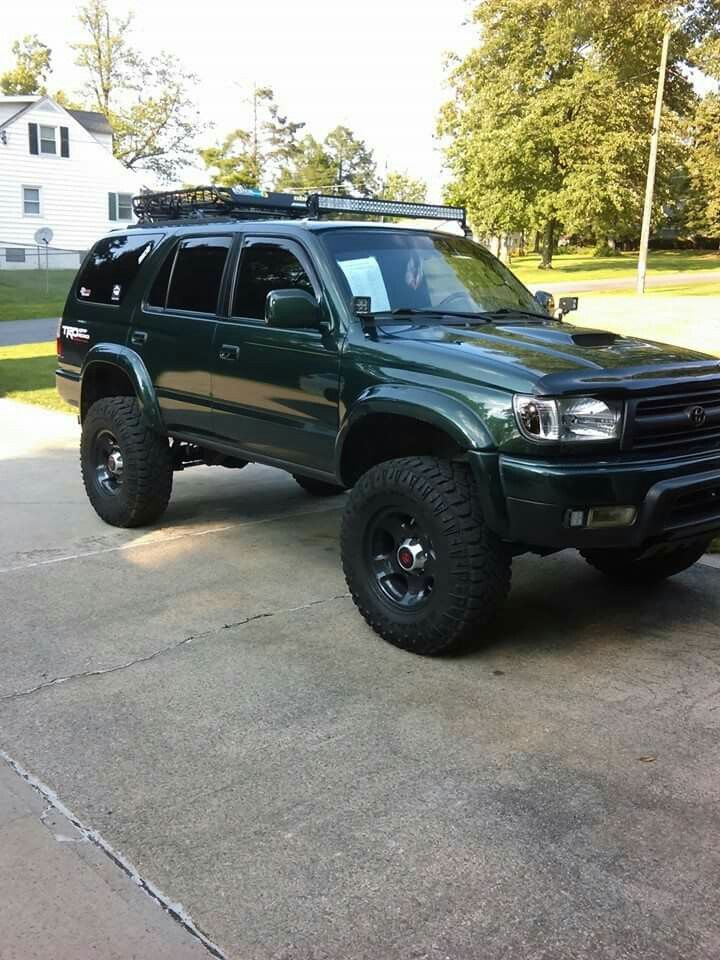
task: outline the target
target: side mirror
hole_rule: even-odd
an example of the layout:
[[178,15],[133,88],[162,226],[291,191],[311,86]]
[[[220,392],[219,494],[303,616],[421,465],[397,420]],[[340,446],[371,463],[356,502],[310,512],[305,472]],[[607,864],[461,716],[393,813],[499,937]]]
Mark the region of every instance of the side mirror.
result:
[[265,316],[268,326],[285,329],[319,329],[323,322],[320,308],[315,298],[305,291],[297,289],[282,289],[270,291],[267,295],[265,307]]
[[534,294],[534,298],[547,314],[552,317],[555,311],[555,303],[553,295],[546,291],[539,290]]
[[559,309],[561,317],[570,312],[578,310],[578,297],[562,297],[559,301]]

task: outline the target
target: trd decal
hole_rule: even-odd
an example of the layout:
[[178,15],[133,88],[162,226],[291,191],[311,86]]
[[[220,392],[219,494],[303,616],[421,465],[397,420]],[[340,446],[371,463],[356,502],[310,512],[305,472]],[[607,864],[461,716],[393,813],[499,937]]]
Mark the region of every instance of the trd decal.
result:
[[80,340],[85,341],[90,341],[90,335],[87,329],[74,326],[62,325],[61,330],[64,337],[72,341]]

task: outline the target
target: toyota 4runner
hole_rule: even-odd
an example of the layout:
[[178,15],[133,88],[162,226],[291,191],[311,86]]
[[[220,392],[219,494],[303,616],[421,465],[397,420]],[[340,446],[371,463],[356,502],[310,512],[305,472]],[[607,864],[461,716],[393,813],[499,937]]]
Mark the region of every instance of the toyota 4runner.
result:
[[[646,583],[676,574],[697,562],[720,527],[720,361],[689,350],[568,325],[554,311],[548,294],[532,296],[507,268],[467,236],[464,211],[458,208],[314,195],[303,201],[286,194],[258,195],[219,187],[140,195],[134,201],[138,224],[102,238],[88,254],[67,299],[58,334],[57,388],[64,399],[79,408],[82,476],[91,504],[106,523],[130,527],[155,522],[168,505],[174,471],[199,463],[237,467],[254,461],[287,470],[310,495],[331,496],[350,489],[341,531],[342,562],[352,597],[368,623],[388,641],[418,654],[438,654],[481,639],[509,590],[513,556],[575,548],[597,569],[620,582]],[[346,219],[349,215],[424,219],[421,228]],[[432,229],[440,219],[454,222],[456,233]]]

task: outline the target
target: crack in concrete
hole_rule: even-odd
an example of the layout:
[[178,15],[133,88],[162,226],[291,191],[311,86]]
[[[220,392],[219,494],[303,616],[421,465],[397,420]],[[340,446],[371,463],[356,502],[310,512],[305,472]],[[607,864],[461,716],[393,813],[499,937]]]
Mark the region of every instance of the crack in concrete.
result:
[[83,841],[91,842],[96,846],[134,883],[149,896],[193,937],[200,942],[210,955],[219,960],[228,960],[227,956],[195,923],[182,904],[173,901],[148,880],[141,876],[136,867],[118,851],[113,848],[98,832],[87,826],[61,802],[55,791],[28,771],[23,766],[0,748],[0,759],[5,761],[17,775],[41,795],[48,807],[39,818],[44,823],[49,811],[54,810],[80,832]]
[[349,598],[349,592],[329,597],[316,599],[291,608],[263,612],[195,634],[190,635],[163,647],[153,652],[110,667],[78,672],[64,676],[55,677],[29,688],[0,696],[0,703],[11,701],[29,696],[51,687],[75,680],[108,675],[128,669],[154,660],[198,640],[205,640],[224,631],[240,627],[259,620],[297,612],[327,603]]

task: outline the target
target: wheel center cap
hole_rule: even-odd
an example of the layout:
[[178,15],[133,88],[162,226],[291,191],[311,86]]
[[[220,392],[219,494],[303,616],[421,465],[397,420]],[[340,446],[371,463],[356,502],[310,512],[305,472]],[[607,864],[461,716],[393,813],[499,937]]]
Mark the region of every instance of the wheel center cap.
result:
[[407,540],[398,548],[396,556],[397,562],[401,569],[408,572],[424,568],[427,555],[421,544],[417,541]]
[[110,473],[117,475],[121,474],[123,469],[123,463],[122,454],[118,451],[112,451],[107,458],[107,467]]

